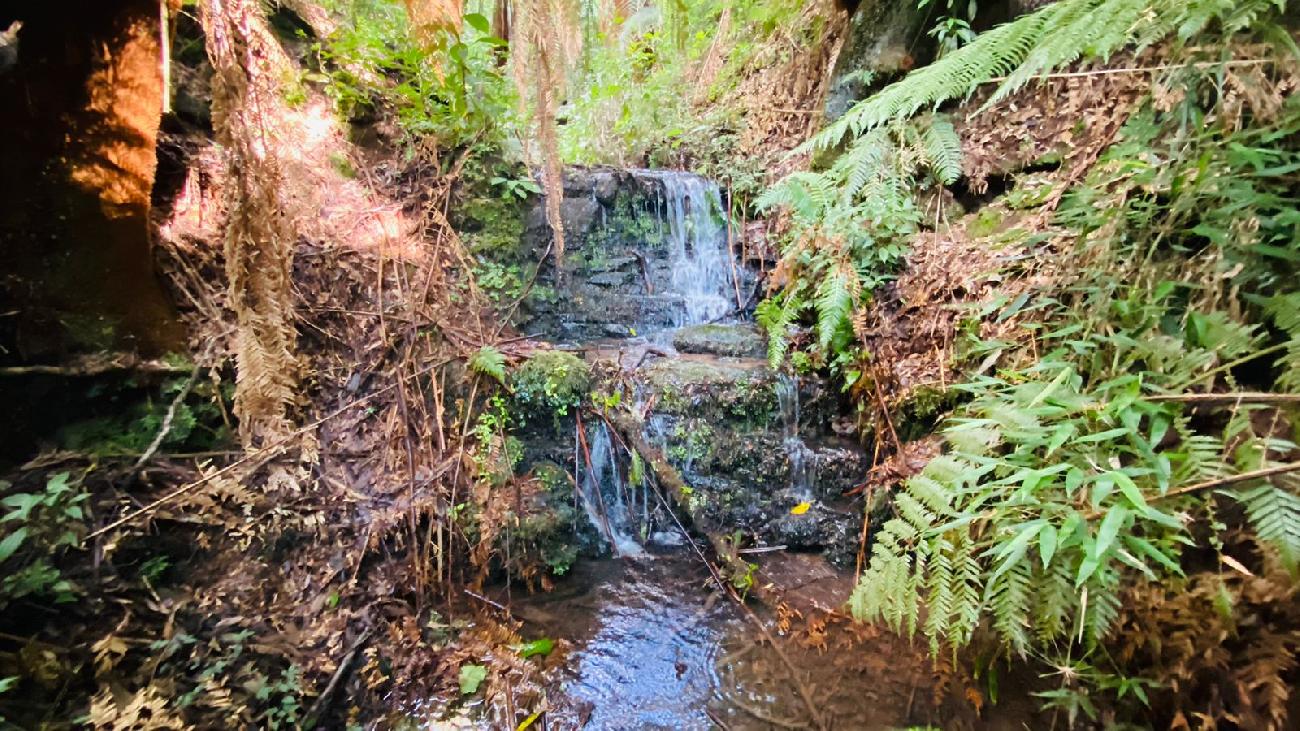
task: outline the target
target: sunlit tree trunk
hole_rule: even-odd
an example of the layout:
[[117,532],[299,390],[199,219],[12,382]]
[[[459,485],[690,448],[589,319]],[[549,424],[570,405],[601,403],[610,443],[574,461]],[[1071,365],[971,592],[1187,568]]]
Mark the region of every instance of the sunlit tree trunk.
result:
[[405,0],[411,32],[418,41],[426,45],[432,44],[440,31],[458,32],[463,14],[463,0]]

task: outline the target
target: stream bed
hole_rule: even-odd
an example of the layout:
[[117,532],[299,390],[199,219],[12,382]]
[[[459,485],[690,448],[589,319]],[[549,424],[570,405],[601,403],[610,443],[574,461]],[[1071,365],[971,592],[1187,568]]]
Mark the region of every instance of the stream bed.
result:
[[[603,392],[644,423],[644,438],[686,485],[672,499],[692,502],[693,538],[687,537],[664,492],[665,487],[609,424],[595,413],[568,423],[538,419],[523,443],[527,470],[565,475],[551,500],[574,504],[574,524],[583,523],[606,557],[583,556],[546,593],[495,595],[522,624],[521,636],[555,640],[555,649],[545,661],[546,710],[536,729],[671,729],[900,728],[935,725],[946,707],[954,711],[937,726],[962,728],[960,696],[923,650],[884,631],[851,621],[841,610],[851,590],[862,521],[862,503],[846,497],[870,467],[868,456],[856,439],[845,438],[837,389],[815,377],[796,377],[768,367],[765,338],[748,320],[746,297],[757,276],[739,255],[718,186],[689,172],[593,170],[569,172],[562,207],[571,262],[561,295],[534,311],[530,327],[573,353],[562,374],[585,368],[603,375]],[[753,564],[753,598],[743,605],[721,590],[694,541],[704,532],[733,537]],[[531,213],[529,250],[545,251],[544,211]]]
[[889,729],[931,723],[933,679],[929,663],[918,650],[861,626],[826,621],[817,608],[832,604],[849,588],[846,579],[811,555],[786,555],[765,562],[765,579],[792,584],[789,592],[777,592],[776,613],[766,603],[750,602],[752,617],[712,587],[710,573],[689,549],[677,549],[648,557],[584,562],[551,593],[515,598],[512,609],[527,636],[547,636],[557,641],[549,698],[548,728],[562,729],[764,729],[813,727],[803,692],[811,697],[827,727]]

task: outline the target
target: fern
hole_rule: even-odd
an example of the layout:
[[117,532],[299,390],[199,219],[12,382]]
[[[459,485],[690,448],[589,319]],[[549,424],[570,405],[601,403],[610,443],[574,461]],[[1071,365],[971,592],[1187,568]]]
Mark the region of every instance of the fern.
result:
[[1130,45],[1147,46],[1173,33],[1188,40],[1216,19],[1222,19],[1229,32],[1249,27],[1265,9],[1284,7],[1284,0],[1061,0],[979,35],[973,42],[912,73],[858,104],[807,143],[810,149],[825,150],[891,122],[911,118],[923,110],[937,108],[942,103],[967,96],[984,83],[1003,78],[988,102],[993,104],[1020,89],[1037,76],[1057,70],[1083,58],[1105,58]]
[[823,277],[817,288],[816,307],[819,316],[817,325],[819,342],[823,349],[829,349],[837,335],[849,320],[854,304],[851,292],[850,276],[856,276],[843,265],[832,267],[830,272]]
[[471,357],[468,364],[471,371],[489,376],[502,383],[506,381],[505,357],[500,351],[491,346],[484,346]]
[[1294,573],[1300,565],[1300,496],[1289,490],[1269,485],[1264,485],[1241,494],[1237,497],[1245,507],[1252,527],[1260,538],[1274,546],[1288,569]]

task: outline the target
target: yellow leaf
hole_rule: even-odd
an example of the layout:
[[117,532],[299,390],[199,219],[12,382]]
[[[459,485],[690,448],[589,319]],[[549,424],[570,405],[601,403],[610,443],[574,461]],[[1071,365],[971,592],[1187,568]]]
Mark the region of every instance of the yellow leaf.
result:
[[792,508],[790,512],[794,515],[803,515],[810,509],[811,505],[809,502],[802,502]]

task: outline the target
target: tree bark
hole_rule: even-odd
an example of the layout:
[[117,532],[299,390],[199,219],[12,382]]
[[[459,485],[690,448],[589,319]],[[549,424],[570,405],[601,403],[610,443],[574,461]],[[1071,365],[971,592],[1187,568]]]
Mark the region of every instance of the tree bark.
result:
[[0,312],[12,313],[0,320],[0,353],[10,354],[5,360],[60,360],[70,353],[104,349],[135,350],[150,356],[184,348],[184,331],[154,266],[150,214],[164,92],[160,0],[101,0],[72,7],[60,2],[15,3],[0,12],[0,30],[19,20],[16,36],[5,44],[7,63],[0,75],[0,226],[0,252],[6,275],[0,285]]

